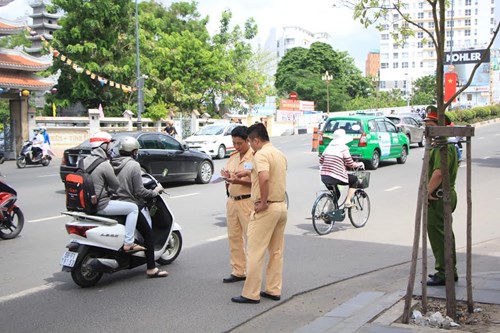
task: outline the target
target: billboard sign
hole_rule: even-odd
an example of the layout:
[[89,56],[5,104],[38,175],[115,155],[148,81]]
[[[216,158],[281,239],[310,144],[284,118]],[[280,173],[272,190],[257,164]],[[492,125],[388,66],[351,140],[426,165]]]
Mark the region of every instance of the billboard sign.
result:
[[[480,61],[482,54],[487,50],[481,49],[483,50],[471,50],[461,51],[445,52],[445,64],[455,64],[453,65],[462,64],[475,64]],[[489,51],[482,63],[490,63],[490,56]]]

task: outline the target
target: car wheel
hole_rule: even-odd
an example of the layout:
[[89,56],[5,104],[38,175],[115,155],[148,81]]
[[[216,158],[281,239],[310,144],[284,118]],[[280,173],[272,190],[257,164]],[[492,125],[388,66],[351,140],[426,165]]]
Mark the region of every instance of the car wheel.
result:
[[425,139],[425,135],[422,135],[422,138],[420,142],[418,143],[419,147],[424,147],[425,145],[426,140]]
[[226,154],[226,149],[224,145],[220,145],[218,149],[217,157],[218,159],[222,159],[225,158]]
[[380,161],[380,153],[378,150],[374,150],[371,160],[369,160],[367,161],[367,165],[368,169],[375,170],[378,168]]
[[406,162],[408,153],[408,148],[405,146],[403,146],[400,157],[398,158],[397,159],[397,163],[400,164],[404,164]]
[[206,184],[210,182],[213,173],[213,169],[211,164],[209,161],[205,160],[199,165],[198,172],[198,174],[196,179],[195,182],[199,184]]

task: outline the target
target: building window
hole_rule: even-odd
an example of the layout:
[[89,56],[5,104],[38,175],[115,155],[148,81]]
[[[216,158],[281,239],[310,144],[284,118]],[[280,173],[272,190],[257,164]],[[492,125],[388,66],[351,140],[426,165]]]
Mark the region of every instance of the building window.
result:
[[491,24],[495,24],[495,19],[493,18],[491,18],[490,21]]
[[387,24],[383,24],[382,26],[382,30],[388,30],[389,29],[389,25]]
[[398,88],[398,81],[394,81],[394,88]]
[[404,68],[408,68],[409,66],[408,67],[408,62],[402,62],[402,66],[400,67]]
[[471,16],[471,9],[466,9],[465,12],[465,16]]
[[399,18],[399,14],[393,14],[393,20],[398,20]]
[[417,34],[417,38],[421,39],[422,37],[423,39],[424,33],[422,32],[418,32]]
[[446,27],[450,28],[448,27],[452,27],[454,26],[454,22],[452,19],[451,21],[450,20],[446,21]]
[[424,17],[424,13],[423,12],[419,12],[417,15],[418,20],[419,19],[423,19]]
[[381,89],[385,89],[386,87],[386,82],[384,81],[380,81],[380,87]]
[[388,59],[389,59],[389,54],[387,53],[381,53],[380,56],[380,58],[385,60]]
[[415,68],[416,67],[416,63],[414,62],[412,62],[412,68]]
[[465,0],[465,6],[471,6],[472,0]]
[[381,64],[381,69],[385,69],[389,68],[388,63],[384,62],[382,63]]
[[399,47],[397,44],[394,44],[393,46],[393,50],[394,48],[395,50],[400,48]]
[[418,4],[418,8],[420,9],[424,9],[423,8],[424,3],[423,2],[419,2]]
[[466,26],[470,26],[471,24],[471,20],[469,19],[465,19],[464,25]]
[[392,26],[394,30],[398,30],[399,28],[399,24],[393,24],[393,26]]
[[405,59],[407,59],[409,55],[408,56],[408,52],[403,52],[402,54],[402,58]]
[[423,65],[423,61],[421,61],[420,64],[420,68],[421,68],[425,67]]
[[389,34],[382,34],[381,37],[382,40],[389,40]]
[[434,22],[428,22],[428,28],[434,28]]
[[428,57],[431,58],[435,57],[434,56],[434,51],[429,51],[428,53]]
[[433,48],[434,46],[434,45],[432,41],[428,41],[430,42],[427,42],[427,47],[429,48]]
[[393,69],[397,69],[399,66],[398,67],[398,62],[394,62],[393,65]]
[[418,42],[417,44],[417,48],[423,48],[423,43],[422,42]]
[[393,53],[393,59],[398,59],[398,53],[394,52],[396,53]]
[[464,36],[470,36],[471,34],[471,33],[470,29],[466,29],[468,30],[464,30]]

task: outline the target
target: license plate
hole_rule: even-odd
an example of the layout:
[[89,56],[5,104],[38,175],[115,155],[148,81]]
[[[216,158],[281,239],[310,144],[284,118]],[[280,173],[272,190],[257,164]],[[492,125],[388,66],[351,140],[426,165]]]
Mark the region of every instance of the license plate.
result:
[[69,267],[73,267],[75,264],[78,254],[77,252],[66,251],[63,255],[60,262],[60,265]]

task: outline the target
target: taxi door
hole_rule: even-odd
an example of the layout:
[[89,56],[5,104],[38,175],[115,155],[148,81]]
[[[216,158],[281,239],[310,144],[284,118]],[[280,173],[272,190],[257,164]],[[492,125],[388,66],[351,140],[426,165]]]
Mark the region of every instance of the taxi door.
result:
[[378,142],[381,152],[381,158],[384,159],[388,158],[391,154],[391,133],[389,133],[387,129],[385,120],[383,119],[377,119],[376,122],[377,122],[378,134],[377,132],[378,138]]
[[385,123],[388,135],[390,136],[390,155],[393,157],[398,157],[402,154],[401,153],[403,142],[400,140],[401,136],[400,129],[397,128],[392,122],[385,120]]

